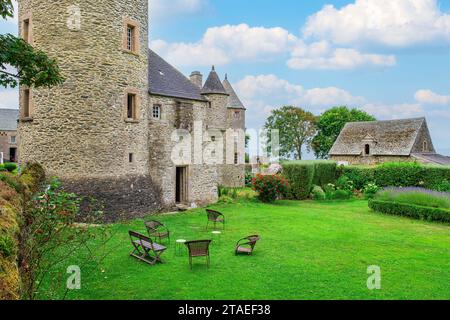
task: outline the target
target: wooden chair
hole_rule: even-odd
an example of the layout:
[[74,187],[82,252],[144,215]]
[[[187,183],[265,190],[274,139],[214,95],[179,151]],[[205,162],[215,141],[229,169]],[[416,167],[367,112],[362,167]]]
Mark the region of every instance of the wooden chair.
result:
[[189,260],[191,271],[193,266],[192,264],[193,260],[193,258],[198,257],[206,257],[207,265],[208,269],[210,266],[210,256],[209,247],[212,241],[210,240],[198,240],[196,241],[189,241],[184,244],[188,247],[189,255]]
[[170,243],[170,232],[166,226],[162,223],[158,221],[154,220],[150,220],[145,222],[145,226],[150,237],[154,238],[155,240],[159,238],[159,242],[162,242],[162,239],[167,238],[169,241],[169,245]]
[[151,265],[155,265],[158,262],[163,263],[161,256],[167,248],[161,245],[154,243],[152,239],[139,233],[133,231],[129,231],[129,235],[134,249],[130,254],[132,256],[138,259]]
[[235,252],[236,255],[241,254],[245,254],[252,255],[256,244],[260,239],[261,238],[257,235],[253,235],[242,239],[238,241],[236,245]]
[[207,209],[206,211],[207,213],[207,218],[208,218],[206,230],[207,229],[208,231],[209,223],[212,222],[214,223],[214,229],[216,229],[216,224],[218,223],[222,223],[223,225],[223,229],[225,229],[225,216],[221,213],[217,211]]

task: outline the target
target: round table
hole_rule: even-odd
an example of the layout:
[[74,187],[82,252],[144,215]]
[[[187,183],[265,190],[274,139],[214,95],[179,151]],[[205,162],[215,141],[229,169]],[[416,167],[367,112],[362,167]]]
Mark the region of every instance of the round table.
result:
[[175,256],[182,254],[184,247],[184,246],[187,241],[188,240],[182,239],[178,239],[177,241],[176,239]]
[[220,231],[214,231],[212,232],[213,238],[214,241],[216,237],[217,238],[217,242],[219,243],[221,242],[221,238],[222,232]]

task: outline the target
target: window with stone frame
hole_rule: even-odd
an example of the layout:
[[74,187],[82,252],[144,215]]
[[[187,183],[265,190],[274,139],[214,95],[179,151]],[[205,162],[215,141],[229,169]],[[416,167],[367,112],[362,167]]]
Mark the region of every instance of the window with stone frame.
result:
[[234,111],[234,115],[233,113],[234,119],[239,120],[241,115],[240,116],[240,111]]
[[31,92],[29,88],[26,88],[22,90],[22,117],[25,118],[30,118],[31,116]]
[[129,19],[125,19],[124,22],[124,28],[123,45],[123,49],[128,52],[138,54],[139,52],[139,23],[136,22]]
[[428,143],[425,139],[423,142],[423,152],[427,152],[428,150]]
[[32,43],[32,32],[31,15],[29,14],[25,14],[23,20],[22,18],[21,32],[21,36],[24,41],[30,44]]
[[16,144],[17,142],[16,136],[15,135],[11,135],[13,136],[10,136],[10,144]]
[[368,144],[365,145],[365,148],[364,152],[365,150],[365,155],[368,156],[370,155],[370,145]]
[[155,104],[157,105],[153,105],[152,116],[155,119],[161,119],[161,105]]
[[126,93],[125,104],[125,119],[128,121],[138,121],[139,119],[139,97],[137,92],[139,92],[137,90],[133,90]]

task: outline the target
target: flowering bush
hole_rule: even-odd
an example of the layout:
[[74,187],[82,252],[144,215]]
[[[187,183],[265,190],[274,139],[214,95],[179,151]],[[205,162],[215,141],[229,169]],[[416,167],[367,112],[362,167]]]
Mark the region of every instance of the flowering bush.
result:
[[369,183],[365,185],[363,189],[364,197],[365,195],[366,199],[372,199],[375,195],[380,189],[376,184],[372,183]]
[[287,189],[289,185],[287,181],[283,176],[277,175],[257,175],[252,181],[252,187],[258,194],[259,199],[263,202],[271,203],[278,199]]

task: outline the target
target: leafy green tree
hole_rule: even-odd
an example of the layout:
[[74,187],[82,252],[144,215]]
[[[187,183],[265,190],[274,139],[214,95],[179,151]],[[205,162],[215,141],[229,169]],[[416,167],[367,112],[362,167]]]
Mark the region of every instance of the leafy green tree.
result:
[[373,116],[363,111],[356,109],[350,109],[345,106],[331,108],[321,115],[318,121],[317,126],[318,133],[314,138],[312,142],[312,148],[314,151],[316,157],[320,159],[327,159],[329,152],[346,123],[350,122],[373,121],[377,120]]
[[[25,41],[10,34],[2,34],[0,37],[0,86],[16,88],[19,84],[30,87],[51,87],[63,83],[64,79],[60,73],[56,60],[49,58],[44,52],[35,49]],[[14,15],[14,9],[11,0],[0,0],[0,16],[5,19]]]
[[286,106],[273,111],[266,122],[265,127],[269,132],[274,129],[279,130],[280,150],[280,156],[286,158],[293,158],[301,160],[303,147],[306,146],[309,150],[312,139],[316,133],[316,118],[312,113],[293,106]]

